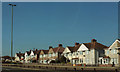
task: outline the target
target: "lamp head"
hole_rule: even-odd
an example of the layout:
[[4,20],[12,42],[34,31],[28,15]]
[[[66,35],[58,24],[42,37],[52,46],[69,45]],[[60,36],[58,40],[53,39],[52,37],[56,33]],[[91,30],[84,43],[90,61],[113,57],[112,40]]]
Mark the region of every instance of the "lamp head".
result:
[[8,5],[15,6],[17,5],[10,4]]
[[9,4],[7,5],[11,5],[13,4]]

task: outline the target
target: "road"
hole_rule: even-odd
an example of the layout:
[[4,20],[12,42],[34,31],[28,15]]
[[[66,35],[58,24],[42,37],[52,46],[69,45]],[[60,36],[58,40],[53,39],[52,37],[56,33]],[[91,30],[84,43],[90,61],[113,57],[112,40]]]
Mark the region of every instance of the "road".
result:
[[89,70],[80,71],[82,70],[77,71],[76,69],[76,71],[70,70],[52,70],[48,69],[50,70],[46,69],[39,69],[27,68],[13,67],[2,67],[2,72],[118,72],[120,71],[108,70],[98,70],[100,71],[96,70],[98,71],[91,70],[87,71]]

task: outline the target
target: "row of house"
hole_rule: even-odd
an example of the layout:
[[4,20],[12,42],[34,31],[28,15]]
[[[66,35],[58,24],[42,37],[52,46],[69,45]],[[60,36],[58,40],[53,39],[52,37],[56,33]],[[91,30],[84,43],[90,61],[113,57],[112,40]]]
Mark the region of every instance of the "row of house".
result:
[[27,51],[24,53],[20,53],[20,52],[15,54],[15,60],[16,62],[19,61],[23,63],[30,63],[34,62],[43,63],[49,63],[53,60],[55,60],[60,57],[61,57],[62,54],[65,48],[61,45],[63,44],[59,44],[58,47],[53,48],[51,45],[49,48],[49,50],[39,50],[35,49],[28,51]]
[[81,65],[81,64],[90,65],[112,65],[119,66],[120,64],[120,39],[115,40],[115,42],[110,46],[109,47],[97,42],[97,40],[93,39],[92,38],[91,42],[87,43],[83,43],[79,44],[80,43],[75,43],[75,45],[73,46],[68,46],[65,48],[61,45],[63,44],[59,44],[58,47],[53,48],[51,45],[48,50],[39,50],[35,49],[33,50],[27,51],[24,53],[16,53],[15,56],[15,60],[18,61],[24,62],[26,63],[30,63],[36,61],[34,62],[43,63],[49,63],[53,60],[55,60],[60,57],[63,56],[70,60],[71,65],[72,64],[76,64]]

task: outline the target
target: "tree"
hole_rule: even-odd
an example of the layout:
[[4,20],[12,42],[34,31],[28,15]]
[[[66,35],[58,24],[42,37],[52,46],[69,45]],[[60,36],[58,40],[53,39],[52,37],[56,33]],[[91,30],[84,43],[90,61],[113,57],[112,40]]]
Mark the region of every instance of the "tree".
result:
[[66,63],[66,59],[67,60],[65,56],[64,58],[63,54],[58,60],[61,62],[59,63]]

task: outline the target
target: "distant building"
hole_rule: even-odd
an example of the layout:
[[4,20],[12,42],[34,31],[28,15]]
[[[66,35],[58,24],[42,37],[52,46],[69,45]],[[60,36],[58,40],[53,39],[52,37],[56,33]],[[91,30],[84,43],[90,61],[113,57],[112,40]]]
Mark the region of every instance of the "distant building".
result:
[[25,63],[30,63],[31,58],[30,60],[31,49],[30,51],[26,51],[24,56],[25,58],[24,57]]
[[104,45],[97,42],[97,40],[93,39],[92,39],[90,43],[81,43],[83,44],[76,43],[75,46],[71,47],[68,46],[68,48],[67,46],[63,53],[64,56],[69,59],[72,64],[78,64],[93,65],[98,65],[99,63],[99,57],[103,57],[105,53],[104,50],[104,49],[108,48],[108,47]]
[[63,52],[62,54],[68,59],[69,59],[72,64],[78,60],[78,53],[77,52],[78,48],[82,45],[78,43],[75,43],[75,46],[67,46]]
[[41,50],[39,60],[40,63],[42,63],[46,64],[48,60],[48,51],[50,50]]
[[60,58],[65,48],[61,45],[63,44],[59,44],[58,47],[52,48],[53,47],[49,47],[48,58],[49,58],[48,63],[49,63],[53,60],[57,60],[55,59]]
[[[70,60],[70,63],[78,65],[91,65],[108,66],[120,66],[120,39],[115,40],[115,42],[109,47],[106,46],[102,44],[97,42],[97,40],[93,39],[92,38],[91,42],[87,43],[83,43],[81,44],[77,43],[76,42],[74,46],[68,46],[65,48],[61,45],[63,44],[59,44],[58,47],[53,48],[51,45],[48,50],[39,50],[35,49],[33,50],[27,51],[24,53],[20,53],[20,52],[15,54],[15,61],[23,62],[28,63],[36,62],[37,63],[42,63],[47,64],[51,62],[51,61],[55,61],[55,60],[60,58],[63,54],[67,59],[68,60]],[[11,58],[6,59],[8,60]]]
[[16,53],[15,56],[15,60],[16,62],[20,62],[23,63],[24,61],[24,57],[25,59],[24,55],[26,54],[20,52],[18,53]]
[[107,49],[105,49],[105,55],[106,57],[101,58],[100,62],[101,60],[101,64],[111,64],[116,66],[120,66],[120,39],[119,39],[115,40],[115,42]]

